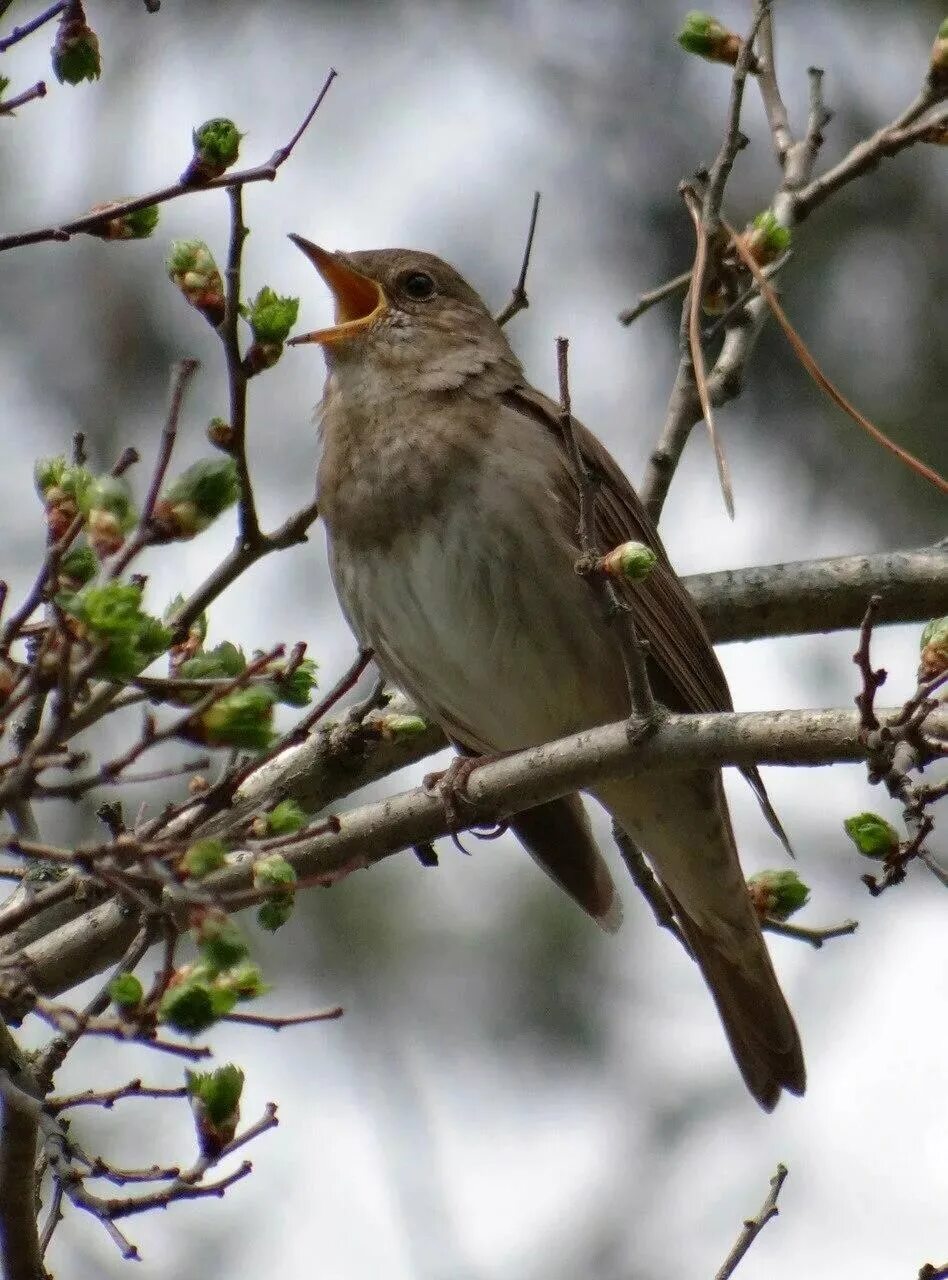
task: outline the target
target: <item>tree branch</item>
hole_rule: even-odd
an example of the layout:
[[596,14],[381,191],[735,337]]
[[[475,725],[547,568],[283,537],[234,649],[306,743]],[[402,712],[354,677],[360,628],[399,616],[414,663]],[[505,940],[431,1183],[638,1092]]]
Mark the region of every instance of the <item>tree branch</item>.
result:
[[777,1201],[788,1171],[784,1165],[779,1164],[770,1182],[770,1190],[761,1208],[753,1218],[746,1219],[741,1232],[728,1256],[716,1274],[715,1280],[729,1280],[757,1237],[770,1220],[778,1215]]
[[38,1087],[20,1050],[4,1023],[0,1020],[0,1083],[3,1087],[0,1102],[0,1260],[4,1280],[42,1280],[46,1277],[36,1215],[35,1164],[38,1138],[39,1100],[33,1097]]
[[[809,766],[863,759],[858,712],[846,709],[792,711],[668,715],[643,738],[639,718],[604,726],[484,764],[469,778],[463,819],[468,826],[494,824],[523,810],[625,773],[759,764]],[[421,788],[352,810],[338,819],[338,828],[287,844],[284,855],[303,881],[326,884],[398,852],[449,835],[452,826],[439,796]],[[4,980],[0,984],[0,1006],[15,1011],[22,1006],[24,985],[46,995],[58,994],[115,962],[133,937],[136,927],[119,904],[112,900],[38,940],[7,960]],[[252,884],[252,862],[247,858],[202,881],[202,889],[219,897],[247,890]],[[937,739],[948,738],[948,708],[941,708],[928,719],[925,732]]]
[[161,204],[198,191],[215,190],[262,181],[273,181],[311,121],[338,73],[331,68],[325,82],[301,125],[288,143],[274,151],[270,159],[261,165],[224,175],[198,186],[180,181],[142,196],[109,205],[107,212],[88,213],[63,224],[0,237],[0,252],[33,244],[52,241],[68,241],[75,234],[97,230],[104,223],[151,206]]

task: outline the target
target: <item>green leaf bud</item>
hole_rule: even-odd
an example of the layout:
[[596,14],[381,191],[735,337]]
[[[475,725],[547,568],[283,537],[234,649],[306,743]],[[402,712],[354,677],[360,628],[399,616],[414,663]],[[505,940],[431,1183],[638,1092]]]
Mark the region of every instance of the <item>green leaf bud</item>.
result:
[[930,621],[925,627],[920,637],[920,663],[918,671],[919,680],[927,680],[939,675],[948,669],[948,616]]
[[317,683],[316,677],[317,663],[311,659],[302,659],[288,677],[275,677],[273,684],[278,700],[285,705],[296,707],[305,707],[310,703],[313,690]]
[[291,891],[295,888],[297,880],[296,872],[289,862],[279,853],[271,853],[255,861],[253,865],[254,886],[259,889],[276,889],[284,891]]
[[58,573],[58,583],[61,589],[67,591],[76,591],[94,578],[99,569],[99,560],[90,546],[81,544],[69,549],[60,559]]
[[283,898],[274,898],[262,903],[257,912],[257,919],[259,926],[270,932],[275,932],[289,920],[295,907],[295,898],[291,896]]
[[57,602],[66,613],[77,619],[81,635],[105,647],[97,666],[98,674],[127,677],[137,674],[170,645],[171,633],[157,620],[141,610],[142,589],[139,585],[110,582],[102,585],[87,585],[75,594],[62,593],[57,598]]
[[168,1024],[184,1034],[196,1035],[206,1030],[216,1022],[221,1015],[209,983],[204,980],[189,978],[185,982],[169,987],[161,998],[158,1010],[159,1021]]
[[238,159],[240,142],[243,136],[231,120],[224,118],[214,118],[197,127],[192,134],[194,153],[182,177],[184,183],[200,184],[221,176]]
[[208,911],[202,920],[194,927],[193,932],[204,963],[212,974],[217,974],[246,959],[249,954],[249,948],[239,928],[234,921],[222,913],[215,911]]
[[737,34],[727,29],[719,20],[704,12],[692,11],[687,14],[677,36],[678,42],[685,51],[711,61],[723,63],[732,66],[736,64],[743,42]]
[[112,210],[118,209],[124,200],[105,202],[93,206],[90,212],[102,214],[102,220],[86,230],[87,234],[106,240],[136,240],[150,237],[158,224],[160,217],[159,205],[152,205],[112,217],[108,216]]
[[81,4],[73,3],[68,6],[59,22],[56,38],[51,51],[53,71],[60,83],[76,85],[85,80],[95,80],[101,76],[101,58],[98,37],[88,25]]
[[879,815],[871,812],[865,812],[844,820],[844,829],[856,846],[857,850],[864,856],[877,859],[884,859],[898,852],[900,841],[898,833],[892,825]]
[[753,875],[747,879],[747,887],[756,910],[761,919],[770,918],[785,922],[809,900],[809,887],[802,882],[796,872],[791,870],[768,870]]
[[256,998],[266,993],[270,988],[264,981],[259,966],[249,961],[245,961],[222,972],[216,979],[215,986],[227,997],[242,1001]]
[[208,1158],[217,1158],[234,1137],[240,1116],[240,1103],[244,1081],[244,1072],[234,1064],[228,1064],[211,1072],[201,1073],[186,1071],[186,1084],[202,1155]]
[[223,321],[226,306],[223,282],[212,253],[206,243],[199,239],[173,241],[166,262],[169,277],[183,293],[187,301],[202,313],[216,327]]
[[425,733],[429,727],[427,722],[421,717],[417,715],[409,715],[390,712],[378,717],[371,722],[373,727],[379,732],[383,739],[392,741],[409,739],[417,737]]
[[140,1005],[144,997],[143,983],[131,972],[122,972],[114,977],[109,984],[108,991],[111,1002],[120,1008],[132,1008]]
[[191,845],[179,862],[179,870],[185,875],[198,879],[220,869],[225,865],[227,848],[222,841],[212,838],[204,838]]
[[655,551],[640,542],[630,541],[619,545],[599,560],[598,567],[607,575],[632,581],[640,581],[649,575],[656,565],[658,558]]
[[187,539],[204,530],[229,507],[235,504],[239,496],[240,486],[236,461],[230,457],[201,460],[188,468],[176,479],[155,505],[155,521],[164,540]]
[[265,285],[245,310],[255,340],[261,343],[281,344],[285,342],[297,320],[300,301],[295,297],[281,296]]
[[176,674],[183,679],[232,679],[242,672],[247,664],[242,650],[229,641],[223,641],[211,650],[196,654],[180,663],[177,668]]
[[269,746],[275,737],[272,726],[275,696],[271,690],[261,685],[236,690],[220,699],[200,716],[194,732],[199,742],[212,747],[231,747],[250,750],[262,750]]
[[[307,816],[297,802],[291,799],[285,799],[264,815],[266,834],[271,836],[292,834],[304,827],[307,821]],[[256,862],[255,868],[261,864]]]
[[771,263],[788,249],[792,240],[791,232],[780,224],[772,210],[766,210],[755,216],[751,225],[745,232],[743,238],[746,247],[756,263],[761,266]]

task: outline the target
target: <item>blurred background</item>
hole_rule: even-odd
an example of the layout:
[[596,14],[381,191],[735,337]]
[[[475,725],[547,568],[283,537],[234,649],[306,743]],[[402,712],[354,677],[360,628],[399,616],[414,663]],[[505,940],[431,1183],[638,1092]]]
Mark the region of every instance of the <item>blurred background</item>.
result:
[[[224,1028],[213,1036],[215,1052],[247,1069],[246,1119],[276,1098],[283,1124],[253,1148],[254,1174],[226,1195],[126,1224],[145,1257],[136,1274],[257,1276],[267,1269],[346,1280],[642,1280],[713,1275],[780,1159],[791,1168],[779,1216],[752,1249],[741,1276],[854,1275],[889,1280],[947,1256],[944,1082],[948,988],[943,891],[918,867],[899,891],[870,900],[841,819],[865,807],[896,814],[856,766],[769,773],[768,783],[813,894],[801,924],[859,918],[859,934],[816,951],[778,938],[770,944],[807,1047],[810,1092],[764,1117],[745,1094],[699,976],[628,885],[623,933],[606,940],[504,839],[460,855],[446,842],[437,872],[404,855],[303,900],[288,927],[253,944],[275,989],[266,1006],[282,1013],[342,1002],[343,1021],[280,1033]],[[730,73],[681,53],[673,38],[682,14],[658,0],[352,0],[348,3],[167,0],[154,17],[136,0],[87,2],[104,54],[100,83],[59,87],[49,74],[47,29],[4,58],[12,93],[45,76],[51,93],[0,124],[0,214],[5,232],[63,220],[102,200],[158,188],[176,177],[190,156],[190,128],[211,116],[231,116],[246,133],[242,158],[259,162],[292,134],[332,64],[341,76],[277,183],[246,188],[245,286],[302,295],[301,328],[327,322],[329,298],[285,235],[292,230],[332,247],[418,246],[448,257],[498,309],[516,277],[534,189],[544,194],[529,283],[531,306],[509,329],[534,383],[553,390],[555,335],[570,336],[573,405],[637,480],[656,437],[676,365],[678,303],[670,302],[623,330],[616,312],[692,261],[692,232],[675,187],[719,148]],[[85,430],[94,464],[106,466],[127,443],[142,450],[141,490],[164,416],[170,362],[192,354],[204,363],[188,399],[177,466],[208,452],[202,429],[224,406],[224,371],[217,338],[168,282],[162,262],[171,238],[202,236],[224,257],[227,198],[207,192],[165,206],[153,240],[122,245],[81,239],[3,254],[0,366],[7,446],[0,478],[5,577],[21,589],[36,570],[43,534],[31,463]],[[735,481],[737,521],[726,520],[705,435],[696,430],[673,486],[662,533],[681,572],[926,544],[946,532],[936,493],[877,448],[822,398],[772,328],[753,360],[746,393],[718,416]],[[829,375],[902,444],[946,469],[945,153],[929,146],[900,156],[823,207],[795,236],[795,258],[782,277],[787,308]],[[799,2],[775,6],[780,82],[798,128],[805,112],[807,65],[822,64],[832,109],[823,164],[895,115],[917,93],[942,11],[937,3]],[[354,654],[328,582],[321,529],[309,545],[261,563],[213,608],[211,636],[256,648],[305,638],[329,686]],[[252,462],[259,500],[271,527],[310,496],[316,445],[310,419],[324,373],[318,351],[303,347],[251,385]],[[850,635],[727,646],[720,651],[739,709],[849,705],[857,689]],[[76,1134],[118,1163],[188,1161],[194,1148],[189,1118],[177,1104],[124,1103],[113,1113],[77,1115]],[[758,95],[750,84],[743,127],[751,139],[728,188],[727,210],[738,225],[766,206],[778,179]],[[63,1090],[145,1079],[177,1083],[180,1066],[105,1042],[84,1045],[59,1083]],[[197,584],[228,547],[232,528],[217,528],[149,562],[152,610]],[[52,1270],[76,1280],[126,1273],[99,1225],[70,1213],[53,1246]],[[745,868],[783,865],[781,852],[740,780],[728,783]],[[918,627],[880,632],[874,657],[891,671],[886,700],[899,703],[913,687]],[[93,804],[49,816],[48,837],[89,836]],[[742,31],[750,5],[723,0],[715,12]],[[413,784],[421,771],[388,780],[375,794]],[[20,0],[6,24],[34,15]]]

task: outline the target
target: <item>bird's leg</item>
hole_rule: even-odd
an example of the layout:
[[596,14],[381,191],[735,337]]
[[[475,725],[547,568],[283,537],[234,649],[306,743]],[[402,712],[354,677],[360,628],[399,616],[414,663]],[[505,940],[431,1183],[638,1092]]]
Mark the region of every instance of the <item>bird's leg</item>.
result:
[[500,759],[505,753],[490,753],[481,755],[458,755],[450,764],[446,770],[431,772],[423,778],[423,788],[430,793],[437,793],[441,796],[450,828],[455,831],[463,826],[461,807],[468,799],[466,792],[469,779],[476,770],[484,765]]

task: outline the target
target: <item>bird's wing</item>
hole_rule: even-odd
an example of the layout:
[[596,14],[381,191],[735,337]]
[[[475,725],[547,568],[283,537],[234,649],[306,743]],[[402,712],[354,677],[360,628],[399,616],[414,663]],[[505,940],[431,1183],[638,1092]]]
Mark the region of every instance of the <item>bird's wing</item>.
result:
[[[595,522],[596,550],[604,554],[625,541],[639,541],[653,549],[659,562],[645,579],[633,585],[617,583],[617,590],[632,610],[638,632],[647,645],[650,668],[656,673],[656,696],[672,710],[708,712],[733,708],[726,680],[694,602],[671,567],[658,534],[632,486],[606,448],[574,418],[574,429],[584,461],[596,485]],[[552,400],[532,388],[520,387],[505,393],[507,406],[553,433],[563,448],[566,491],[562,496],[579,518],[579,489],[572,472],[558,407]]]
[[[659,558],[656,567],[643,581],[633,584],[616,583],[619,594],[631,608],[638,633],[647,644],[649,673],[657,699],[671,710],[683,712],[713,712],[733,709],[727,682],[696,606],[671,566],[658,533],[627,477],[602,443],[574,418],[573,428],[585,465],[596,483],[595,532],[598,551],[604,554],[625,541],[639,541],[650,547]],[[565,486],[563,498],[575,511],[577,526],[579,518],[579,488],[573,473],[559,405],[532,387],[520,386],[505,392],[504,401],[515,413],[554,434],[563,451]],[[792,856],[789,840],[770,802],[757,768],[742,770],[755,793],[768,824]]]

